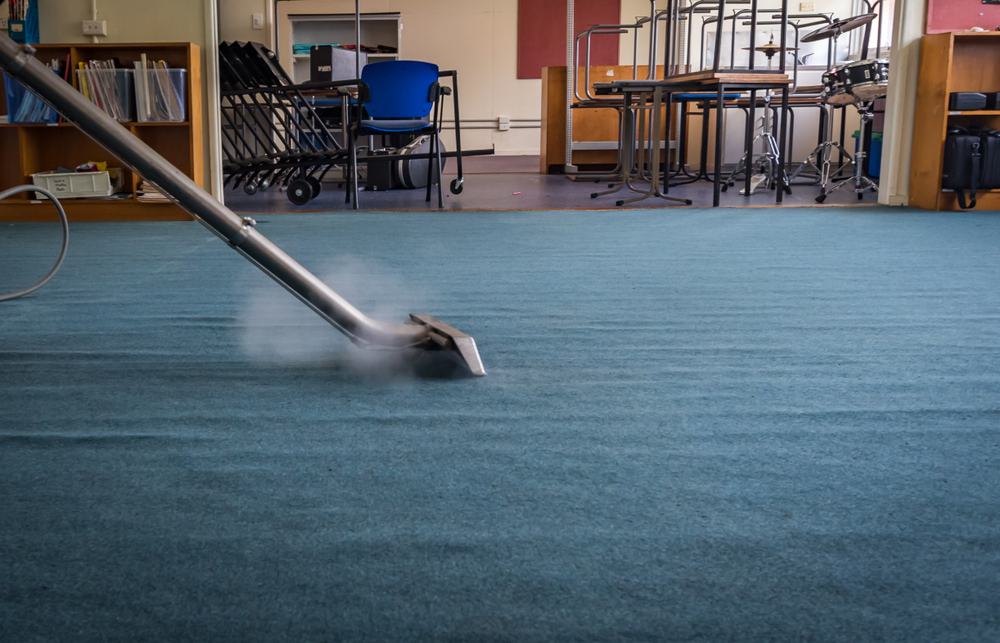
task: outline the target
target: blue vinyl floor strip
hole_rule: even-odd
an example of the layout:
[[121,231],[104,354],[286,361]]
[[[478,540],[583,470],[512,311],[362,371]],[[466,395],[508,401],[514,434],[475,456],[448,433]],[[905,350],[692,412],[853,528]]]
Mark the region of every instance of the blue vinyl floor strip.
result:
[[[31,297],[0,305],[0,641],[989,641],[1000,635],[1000,214],[816,208],[790,209],[487,213],[355,213],[262,216],[258,228],[366,314],[399,322],[410,312],[429,313],[476,338],[489,375],[455,380],[425,374],[404,354],[363,354],[201,226],[189,223],[74,224],[63,271]],[[0,291],[16,290],[45,273],[59,249],[56,223],[0,226]]]

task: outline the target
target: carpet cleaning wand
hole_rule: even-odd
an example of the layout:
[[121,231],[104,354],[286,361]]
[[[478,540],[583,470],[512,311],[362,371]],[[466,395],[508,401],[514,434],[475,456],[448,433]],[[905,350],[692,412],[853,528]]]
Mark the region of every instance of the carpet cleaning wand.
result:
[[483,376],[485,371],[473,338],[427,315],[413,315],[404,323],[385,323],[366,316],[254,229],[255,222],[249,217],[241,218],[220,203],[155,151],[102,111],[33,57],[34,49],[27,44],[23,49],[6,36],[0,34],[0,67],[54,107],[70,122],[156,187],[241,254],[359,346],[370,349],[400,349],[413,348],[444,351],[458,359],[472,375]]

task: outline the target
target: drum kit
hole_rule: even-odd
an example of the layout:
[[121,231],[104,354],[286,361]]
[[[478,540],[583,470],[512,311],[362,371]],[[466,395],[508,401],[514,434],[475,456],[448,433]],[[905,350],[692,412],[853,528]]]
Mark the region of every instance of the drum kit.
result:
[[[854,174],[833,184],[832,188],[826,189],[831,179],[831,156],[834,148],[847,158],[851,156],[841,144],[833,140],[833,119],[828,111],[826,121],[827,128],[825,141],[818,146],[792,176],[793,180],[805,167],[810,167],[819,174],[821,191],[816,201],[823,204],[828,195],[853,182],[853,190],[861,200],[865,191],[877,192],[879,186],[863,173],[863,162],[867,155],[863,143],[869,125],[872,119],[872,105],[875,100],[886,95],[888,85],[889,63],[888,59],[869,59],[844,64],[832,68],[823,75],[822,96],[825,104],[834,107],[854,106],[861,118],[858,151],[848,166],[854,164]],[[808,43],[833,38],[835,52],[837,39],[844,33],[868,25],[878,16],[874,12],[842,20],[838,20],[802,37],[801,42]]]

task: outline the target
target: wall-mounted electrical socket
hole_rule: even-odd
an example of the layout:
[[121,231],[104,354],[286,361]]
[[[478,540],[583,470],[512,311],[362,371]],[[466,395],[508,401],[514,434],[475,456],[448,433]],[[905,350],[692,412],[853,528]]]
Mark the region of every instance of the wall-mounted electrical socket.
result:
[[510,131],[510,120],[508,116],[498,116],[498,127],[499,131]]
[[84,20],[82,24],[83,26],[82,31],[84,36],[107,36],[107,21]]
[[815,2],[803,2],[799,4],[799,12],[815,12]]
[[255,30],[262,30],[264,27],[264,17],[262,13],[256,13],[252,15],[252,28]]

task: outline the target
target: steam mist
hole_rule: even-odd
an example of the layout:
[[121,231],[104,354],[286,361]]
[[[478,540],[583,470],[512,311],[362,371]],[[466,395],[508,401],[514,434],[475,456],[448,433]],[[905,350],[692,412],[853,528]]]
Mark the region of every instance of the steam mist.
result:
[[[243,329],[242,346],[246,354],[258,362],[290,366],[322,366],[368,376],[397,379],[416,376],[422,351],[375,351],[356,348],[346,337],[279,285],[268,280],[254,287],[239,321]],[[401,323],[413,312],[423,312],[427,298],[423,291],[374,263],[352,256],[342,256],[315,273],[321,280],[367,316],[383,321]]]

